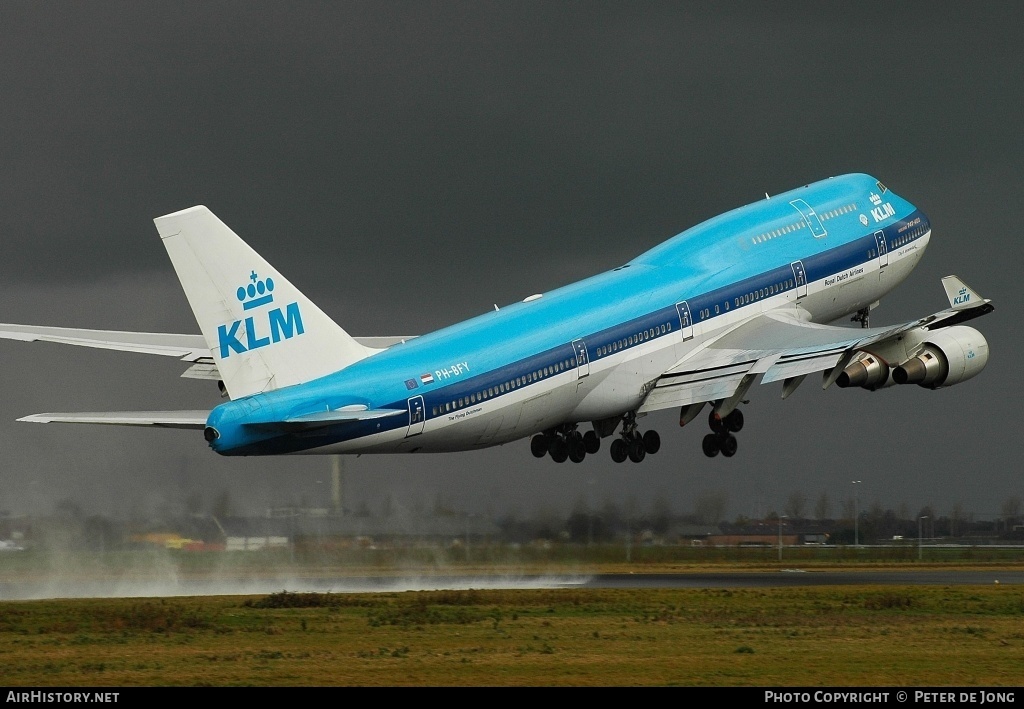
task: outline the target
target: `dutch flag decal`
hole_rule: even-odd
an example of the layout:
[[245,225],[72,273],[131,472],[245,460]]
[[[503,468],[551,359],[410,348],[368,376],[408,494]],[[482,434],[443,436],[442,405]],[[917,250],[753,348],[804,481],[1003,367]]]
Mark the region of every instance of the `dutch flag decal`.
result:
[[429,373],[425,373],[420,376],[421,382],[425,385],[430,384],[434,382],[434,377]]

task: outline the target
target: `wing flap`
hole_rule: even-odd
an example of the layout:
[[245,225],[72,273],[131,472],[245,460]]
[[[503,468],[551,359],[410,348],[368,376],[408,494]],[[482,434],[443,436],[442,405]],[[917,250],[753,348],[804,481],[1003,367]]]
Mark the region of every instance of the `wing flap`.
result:
[[210,412],[206,410],[187,410],[185,411],[144,411],[110,412],[52,413],[35,414],[16,419],[22,422],[49,423],[53,422],[140,426],[152,426],[168,428],[197,429],[204,429]]
[[780,362],[767,370],[760,383],[765,384],[780,380],[803,376],[816,372],[828,370],[834,368],[843,357],[843,351],[798,357]]
[[709,370],[682,371],[664,375],[658,379],[639,408],[637,413],[643,413],[660,409],[727,398],[738,388],[744,377],[756,362],[748,362]]

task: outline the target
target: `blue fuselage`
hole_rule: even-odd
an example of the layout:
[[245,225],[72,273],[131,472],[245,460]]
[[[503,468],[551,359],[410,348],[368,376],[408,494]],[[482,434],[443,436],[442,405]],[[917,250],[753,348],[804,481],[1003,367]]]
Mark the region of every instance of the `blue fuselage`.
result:
[[[865,174],[830,178],[726,213],[685,231],[619,268],[388,348],[328,376],[313,381],[224,403],[212,411],[207,424],[220,434],[210,446],[223,455],[318,452],[402,452],[466,450],[500,444],[569,422],[598,421],[636,410],[645,395],[645,386],[704,340],[770,308],[797,302],[817,322],[827,322],[871,305],[900,282],[920,259],[931,233],[926,215]],[[253,418],[278,421],[322,411],[364,406],[370,410],[401,410],[397,415],[296,429],[284,424],[251,426]]]

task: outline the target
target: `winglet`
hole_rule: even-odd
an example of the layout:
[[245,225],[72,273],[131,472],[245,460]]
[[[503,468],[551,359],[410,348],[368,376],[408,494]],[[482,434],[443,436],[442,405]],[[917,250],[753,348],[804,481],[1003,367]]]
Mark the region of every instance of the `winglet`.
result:
[[942,283],[951,307],[954,310],[961,310],[977,306],[987,301],[955,275],[950,275],[942,278]]

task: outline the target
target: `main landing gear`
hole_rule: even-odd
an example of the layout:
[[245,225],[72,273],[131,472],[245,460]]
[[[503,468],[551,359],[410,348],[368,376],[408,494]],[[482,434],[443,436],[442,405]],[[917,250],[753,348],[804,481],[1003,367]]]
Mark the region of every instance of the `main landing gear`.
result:
[[726,457],[732,457],[736,453],[738,446],[737,440],[733,433],[737,433],[742,429],[744,421],[742,411],[735,409],[723,418],[712,411],[709,416],[709,426],[712,432],[706,435],[702,442],[702,448],[705,455],[709,457],[714,457],[720,453]]
[[541,458],[548,454],[556,463],[563,463],[568,459],[575,463],[579,463],[583,461],[588,453],[596,453],[600,447],[600,440],[597,433],[591,430],[583,434],[578,431],[576,424],[564,424],[559,427],[534,436],[531,440],[531,451],[535,457]]
[[628,458],[635,463],[643,461],[647,454],[656,454],[660,448],[660,436],[656,431],[650,430],[641,435],[637,428],[634,414],[630,413],[623,418],[623,429],[620,437],[611,443],[610,450],[612,459],[617,463],[622,463]]
[[[611,459],[620,464],[628,459],[637,464],[660,450],[661,443],[658,431],[651,430],[641,433],[638,429],[635,413],[629,412],[619,419],[615,417],[593,422],[596,429],[581,433],[578,429],[578,424],[564,424],[536,435],[531,440],[531,451],[536,458],[548,456],[558,464],[569,460],[580,464],[588,454],[597,453],[600,448],[602,436],[612,436],[621,419],[622,429],[619,436],[613,440],[610,446]],[[738,446],[736,434],[744,427],[744,415],[739,409],[734,409],[724,417],[712,411],[707,419],[711,431],[702,439],[702,450],[707,457],[715,457],[720,453],[727,458],[736,455]],[[703,404],[699,404],[697,410],[684,408],[682,422],[688,422],[694,418]]]
[[[558,427],[536,435],[531,440],[531,453],[539,459],[549,455],[557,464],[569,460],[576,463],[582,462],[588,454],[597,453],[600,448],[600,437],[596,431],[592,430],[582,433],[578,431],[576,424],[564,424]],[[614,440],[610,447],[611,457],[618,464],[628,459],[639,464],[648,454],[653,455],[659,451],[661,443],[659,434],[652,430],[641,434],[637,429],[634,414],[627,414],[623,419],[623,429],[620,437]],[[608,435],[612,432],[613,427],[603,432]]]

